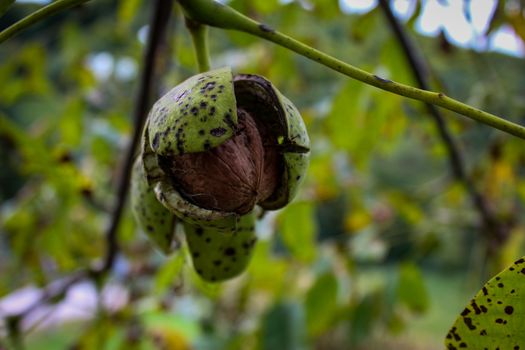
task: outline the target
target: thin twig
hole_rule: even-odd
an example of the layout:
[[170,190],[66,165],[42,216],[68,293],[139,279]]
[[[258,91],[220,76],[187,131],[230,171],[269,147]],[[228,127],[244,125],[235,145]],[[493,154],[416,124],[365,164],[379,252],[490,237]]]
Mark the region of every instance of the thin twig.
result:
[[[508,234],[504,228],[499,223],[487,205],[487,201],[483,195],[478,191],[466,172],[463,157],[440,111],[433,105],[429,103],[424,103],[437,128],[438,134],[446,148],[451,169],[453,174],[458,181],[463,184],[474,206],[478,212],[486,232],[496,242],[503,242]],[[428,70],[426,64],[417,50],[393,13],[387,0],[379,0],[379,4],[388,22],[400,45],[416,81],[420,88],[426,90],[430,90],[430,84],[428,80]]]
[[1,43],[14,36],[29,27],[61,11],[69,8],[83,3],[90,0],[58,0],[48,5],[43,7],[17,22],[0,32],[0,43]]
[[209,70],[211,65],[210,60],[208,44],[208,27],[193,20],[185,16],[185,23],[191,35],[194,48],[195,55],[198,66],[200,72],[205,72]]
[[106,238],[107,244],[104,263],[100,272],[105,273],[109,271],[112,267],[119,248],[118,247],[117,233],[123,211],[127,198],[130,178],[136,150],[140,140],[143,126],[145,122],[152,98],[152,88],[154,80],[155,65],[160,47],[162,43],[165,39],[165,35],[172,9],[173,0],[156,0],[154,4],[154,9],[151,17],[149,33],[144,55],[144,62],[134,112],[134,128],[132,137],[126,150],[125,161],[119,177],[117,199],[109,227],[106,234]]

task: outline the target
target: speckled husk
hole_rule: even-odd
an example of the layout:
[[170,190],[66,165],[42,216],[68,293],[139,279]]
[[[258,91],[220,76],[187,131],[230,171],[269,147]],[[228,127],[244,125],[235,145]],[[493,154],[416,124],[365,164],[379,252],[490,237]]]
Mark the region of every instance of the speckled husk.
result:
[[236,102],[232,81],[232,74],[230,68],[222,68],[193,76],[175,87],[155,103],[150,114],[150,120],[148,138],[151,149],[160,156],[171,156],[204,151],[218,146],[233,136],[237,125]]
[[205,280],[211,282],[218,282],[235,277],[245,270],[249,263],[256,242],[255,227],[255,218],[253,213],[240,217],[237,223],[233,226],[229,232],[218,232],[211,228],[185,223],[184,228],[194,268],[199,275]]
[[161,204],[157,200],[154,193],[147,183],[140,159],[137,159],[132,170],[131,187],[131,198],[132,212],[136,220],[141,228],[154,243],[157,248],[164,254],[169,254],[177,246],[174,242],[175,232],[174,228],[176,220],[174,215]]
[[[255,219],[253,209],[256,204],[267,210],[281,209],[293,199],[308,167],[308,161],[310,142],[302,119],[295,106],[267,80],[257,75],[238,75],[233,77],[230,68],[222,68],[193,76],[169,92],[155,103],[146,122],[143,137],[140,169],[144,173],[141,191],[149,189],[152,208],[159,206],[172,213],[183,223],[194,266],[198,274],[207,281],[216,282],[234,277],[245,269],[250,259],[256,240],[254,228]],[[150,222],[149,214],[138,220]],[[163,241],[159,236],[152,236],[154,240]],[[244,196],[239,196],[239,188],[243,189]]]
[[183,221],[193,224],[205,227],[209,227],[219,231],[229,231],[233,225],[234,226],[238,219],[239,215],[233,213],[203,209],[193,204],[181,196],[177,189],[176,189],[170,181],[161,181],[156,184],[154,189],[157,199],[167,208]]
[[234,77],[235,92],[239,108],[243,108],[257,117],[262,129],[272,133],[274,138],[273,142],[265,145],[267,149],[276,149],[283,158],[284,165],[278,186],[273,194],[263,201],[258,203],[263,208],[269,210],[275,210],[283,207],[293,200],[300,184],[303,180],[309,163],[309,155],[310,141],[302,118],[296,107],[267,80],[260,76],[245,74],[241,74]]
[[[250,212],[255,204],[270,210],[282,208],[293,199],[304,176],[308,163],[309,141],[303,121],[295,106],[267,80],[259,76],[242,74],[233,78],[229,68],[222,68],[194,76],[182,83],[160,99],[153,107],[145,129],[143,147],[143,161],[148,181],[156,190],[157,198],[181,219],[205,226],[228,227],[231,220],[226,219]],[[186,191],[181,192],[180,184],[174,181],[173,173],[167,174],[168,169],[159,165],[159,160],[166,164],[166,159],[181,157],[191,157],[191,155],[217,149],[237,133],[238,115],[240,110],[246,111],[255,121],[263,142],[264,150],[264,175],[258,182],[260,188],[273,189],[259,197],[259,190],[253,190],[254,198],[227,205],[225,200],[221,200],[219,206],[206,205],[191,198],[208,194],[200,190],[195,195],[186,189],[192,186],[185,186]],[[226,180],[231,188],[243,185],[234,183],[236,177],[231,177],[234,181]],[[209,177],[222,176],[226,178],[231,174],[214,174]],[[210,116],[210,110],[214,110],[214,115]]]

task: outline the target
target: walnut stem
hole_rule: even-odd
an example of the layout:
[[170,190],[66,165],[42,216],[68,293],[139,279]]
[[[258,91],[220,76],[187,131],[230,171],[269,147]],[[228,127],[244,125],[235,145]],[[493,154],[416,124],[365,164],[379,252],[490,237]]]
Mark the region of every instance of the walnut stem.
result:
[[185,16],[185,22],[188,29],[191,35],[195,54],[198,66],[200,72],[205,72],[210,70],[210,58],[208,46],[208,27]]

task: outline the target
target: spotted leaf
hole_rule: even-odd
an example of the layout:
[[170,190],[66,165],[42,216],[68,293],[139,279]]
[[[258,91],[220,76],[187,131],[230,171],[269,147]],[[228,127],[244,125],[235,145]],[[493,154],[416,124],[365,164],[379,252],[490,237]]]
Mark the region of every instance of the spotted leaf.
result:
[[525,258],[522,258],[487,282],[461,313],[448,333],[445,342],[448,349],[510,349],[514,350],[525,349]]

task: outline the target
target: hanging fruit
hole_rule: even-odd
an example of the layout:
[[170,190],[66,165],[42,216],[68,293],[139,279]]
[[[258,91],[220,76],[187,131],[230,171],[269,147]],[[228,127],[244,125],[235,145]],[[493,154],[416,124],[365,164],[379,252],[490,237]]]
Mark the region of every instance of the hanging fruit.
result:
[[174,88],[155,103],[147,119],[143,135],[142,150],[133,173],[132,200],[135,217],[143,229],[163,252],[168,253],[172,245],[174,221],[179,220],[183,223],[194,266],[200,276],[207,281],[219,281],[234,277],[243,271],[248,263],[256,241],[254,209],[256,205],[266,210],[275,210],[283,207],[291,201],[304,177],[308,164],[309,140],[304,123],[296,107],[267,80],[261,76],[241,74],[234,77],[228,67],[194,75]]

